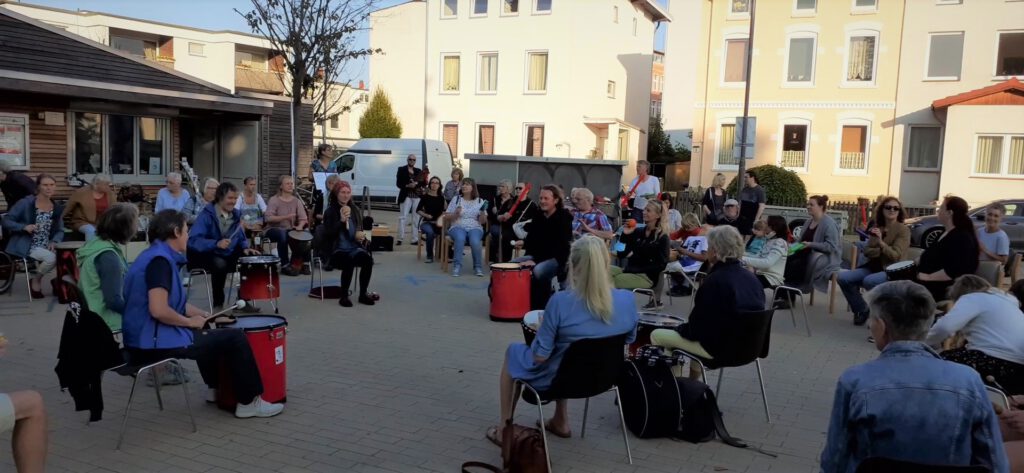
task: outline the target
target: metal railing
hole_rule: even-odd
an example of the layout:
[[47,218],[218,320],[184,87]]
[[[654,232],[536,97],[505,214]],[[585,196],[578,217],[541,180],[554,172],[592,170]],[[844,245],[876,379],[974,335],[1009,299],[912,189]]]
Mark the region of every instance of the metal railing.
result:
[[844,152],[840,154],[840,159],[839,168],[846,170],[865,170],[865,153],[861,152]]
[[783,151],[781,166],[787,168],[806,168],[806,151]]

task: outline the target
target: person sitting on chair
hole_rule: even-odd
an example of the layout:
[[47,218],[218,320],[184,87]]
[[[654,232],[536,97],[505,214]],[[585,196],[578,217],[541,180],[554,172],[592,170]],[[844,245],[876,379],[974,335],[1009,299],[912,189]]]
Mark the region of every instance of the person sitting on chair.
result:
[[[263,385],[251,348],[243,331],[229,328],[211,329],[205,328],[210,314],[187,302],[187,295],[177,268],[186,262],[182,255],[191,240],[185,214],[172,210],[164,210],[155,215],[148,230],[151,245],[138,256],[129,269],[125,283],[126,307],[123,318],[123,339],[130,362],[137,366],[172,357],[196,360],[202,377],[208,388],[206,401],[213,402],[216,398],[216,390],[221,375],[230,376],[235,397],[238,401],[234,416],[241,418],[275,416],[283,410],[283,404],[270,403],[262,399]],[[227,368],[221,372],[222,361]],[[233,186],[228,182],[221,186]]]
[[614,232],[611,224],[607,216],[593,205],[594,196],[593,192],[586,188],[577,188],[572,197],[574,206],[572,211],[573,219],[572,227],[574,238],[578,238],[586,234],[592,234],[604,240],[611,240],[614,236]]
[[461,273],[464,246],[469,241],[474,272],[477,277],[483,277],[483,266],[482,243],[484,232],[483,226],[487,220],[486,208],[488,204],[486,200],[480,198],[475,181],[471,178],[464,178],[461,184],[460,193],[451,200],[446,210],[445,220],[451,222],[448,233],[452,240],[453,259],[452,272],[452,277],[459,277]]
[[863,251],[868,263],[857,268],[840,272],[837,278],[838,283],[854,314],[854,324],[860,326],[868,320],[867,306],[861,294],[861,288],[868,291],[887,280],[886,267],[903,259],[910,245],[910,229],[903,223],[906,216],[899,199],[890,196],[882,199],[874,211],[875,223],[868,231],[870,236]]
[[[614,286],[619,289],[648,289],[655,288],[662,272],[666,267],[669,255],[668,220],[663,213],[665,208],[658,200],[649,200],[644,210],[644,228],[626,226],[619,240],[626,246],[618,255],[621,259],[628,256],[628,262],[624,268],[614,266],[610,268]],[[660,290],[655,290],[653,298],[647,305],[643,306],[643,310],[656,310],[662,307]]]
[[524,256],[513,259],[513,262],[520,263],[525,267],[532,267],[531,298],[531,310],[544,309],[550,296],[550,288],[553,280],[557,278],[561,286],[566,276],[566,263],[568,259],[572,240],[572,216],[564,207],[564,199],[562,191],[557,185],[551,184],[542,187],[539,193],[539,211],[534,214],[530,222],[523,226],[527,234],[524,240]]
[[723,215],[717,222],[715,225],[720,226],[725,225],[733,227],[740,231],[745,228],[748,228],[753,224],[747,220],[745,216],[741,215],[739,203],[737,200],[730,198],[725,201],[723,208]]
[[526,192],[526,184],[522,182],[516,184],[512,195],[514,198],[503,202],[499,208],[496,220],[501,224],[501,241],[500,241],[502,261],[511,261],[513,253],[513,242],[518,239],[512,226],[518,222],[531,220],[538,211],[537,205],[527,196],[522,196],[522,200],[516,203],[522,193]]
[[191,200],[191,195],[188,190],[184,189],[182,185],[182,174],[178,172],[169,172],[166,176],[166,187],[160,189],[157,195],[154,212],[159,212],[166,209],[170,209],[182,211],[189,200]]
[[922,253],[919,260],[917,280],[930,291],[935,301],[948,300],[946,292],[956,278],[966,274],[972,274],[977,270],[979,259],[979,244],[974,225],[968,213],[968,204],[964,199],[954,196],[947,196],[937,212],[937,218],[945,229],[935,242]]
[[788,252],[788,244],[786,240],[788,229],[787,223],[784,217],[776,215],[768,216],[766,223],[768,227],[768,239],[757,254],[745,254],[743,258],[744,263],[753,270],[757,278],[765,289],[777,287],[783,284],[783,278]]
[[309,270],[302,264],[308,259],[308,255],[302,254],[289,255],[289,230],[304,230],[308,228],[308,221],[306,211],[302,201],[293,194],[295,186],[293,177],[289,175],[282,175],[279,179],[279,192],[271,198],[268,204],[265,219],[267,229],[265,233],[270,241],[277,243],[278,255],[281,261],[282,274],[289,276],[296,276],[300,274],[309,274]]
[[372,273],[374,259],[366,247],[367,242],[364,231],[362,214],[359,209],[352,201],[352,185],[342,179],[336,186],[324,218],[324,246],[321,250],[321,254],[329,254],[332,266],[341,268],[341,296],[338,304],[346,308],[354,306],[348,295],[356,267],[360,267],[359,289],[358,302],[367,305],[375,305],[375,299],[367,292]]
[[225,286],[227,275],[235,270],[238,258],[244,255],[258,255],[259,251],[250,248],[241,226],[241,215],[239,210],[235,208],[238,198],[238,191],[235,185],[228,181],[219,185],[216,189],[213,202],[207,205],[196,219],[188,237],[187,254],[189,268],[202,268],[210,274],[213,306],[218,309],[223,306],[225,298]]
[[88,242],[76,252],[79,269],[79,287],[87,307],[101,317],[111,331],[120,331],[126,302],[123,294],[124,278],[128,270],[128,264],[122,247],[128,243],[137,232],[138,224],[138,210],[133,204],[119,203],[114,205],[100,216],[96,229],[96,238]]
[[[808,200],[806,208],[810,217],[801,228],[799,246],[790,247],[792,252],[787,259],[785,278],[791,286],[799,289],[805,293],[815,288],[826,293],[833,273],[839,270],[841,261],[842,233],[838,224],[827,213],[828,195],[812,195]],[[790,293],[789,300],[783,299],[779,308],[784,308],[793,303],[794,294]]]
[[92,184],[76,191],[72,194],[65,208],[64,212],[69,218],[71,228],[84,236],[86,241],[90,241],[95,237],[98,218],[112,205],[117,202],[111,187],[111,177],[104,174],[97,174],[93,179]]
[[[48,444],[47,416],[42,396],[36,391],[25,390],[6,393],[0,392],[0,434],[13,429],[11,443],[16,472],[24,473],[41,473],[46,471],[45,466]],[[7,339],[0,335],[0,358],[6,353]]]
[[[635,338],[638,316],[632,293],[626,290],[613,289],[608,270],[610,263],[606,244],[598,237],[586,235],[572,244],[569,260],[571,285],[569,290],[556,293],[546,305],[536,337],[530,346],[520,343],[510,344],[506,351],[499,382],[500,398],[500,411],[499,426],[503,426],[511,416],[513,404],[517,401],[519,393],[513,393],[513,379],[526,381],[539,392],[550,388],[565,353],[571,343],[582,339],[601,338],[628,333],[625,343],[632,343]],[[567,438],[571,435],[566,400],[556,400],[556,414],[544,425],[548,431],[560,437]],[[486,437],[497,445],[501,445],[501,427],[490,427]]]
[[215,178],[207,178],[204,182],[203,192],[201,196],[192,196],[185,204],[181,211],[186,214],[190,225],[192,225],[206,206],[214,202],[218,187],[220,184]]
[[[680,349],[705,359],[712,359],[723,354],[729,343],[732,319],[747,311],[760,311],[765,308],[763,287],[754,274],[744,268],[741,259],[744,254],[743,238],[735,227],[720,225],[707,233],[707,260],[713,265],[695,297],[694,305],[687,322],[674,329],[656,329],[651,334],[651,344],[673,349]],[[700,380],[702,373],[698,363],[691,363],[690,378]]]
[[432,176],[429,180],[426,191],[421,198],[417,207],[416,212],[421,218],[420,231],[424,236],[425,240],[426,256],[426,263],[432,263],[434,256],[434,239],[439,230],[440,218],[444,213],[446,205],[442,191],[442,186],[441,179],[436,176]]
[[5,251],[12,256],[35,262],[36,269],[29,281],[31,299],[42,299],[41,282],[43,277],[55,268],[56,262],[55,244],[64,240],[64,230],[61,205],[53,201],[53,196],[56,190],[56,181],[50,174],[41,173],[36,180],[36,195],[23,198],[3,217],[2,224],[5,233],[9,235]]
[[847,369],[838,379],[825,448],[821,454],[821,472],[853,473],[860,462],[869,457],[881,457],[924,464],[958,466],[981,465],[990,471],[1009,472],[997,419],[981,379],[972,368],[943,360],[923,342],[934,318],[935,302],[926,288],[912,281],[893,281],[880,284],[866,295],[870,308],[869,328],[881,353],[877,359]]
[[264,218],[267,211],[267,204],[262,195],[257,191],[258,187],[256,177],[249,176],[243,179],[243,188],[237,206],[241,213],[242,217],[243,226],[247,232],[259,232],[263,230]]
[[941,352],[940,356],[944,359],[972,367],[986,380],[990,375],[1009,395],[1024,394],[1024,316],[1018,308],[1018,302],[1015,298],[992,286],[984,278],[971,274],[958,277],[949,291],[949,297],[955,303],[948,313],[937,320],[928,333],[924,343],[937,348],[948,338],[960,331],[966,339],[966,346]]

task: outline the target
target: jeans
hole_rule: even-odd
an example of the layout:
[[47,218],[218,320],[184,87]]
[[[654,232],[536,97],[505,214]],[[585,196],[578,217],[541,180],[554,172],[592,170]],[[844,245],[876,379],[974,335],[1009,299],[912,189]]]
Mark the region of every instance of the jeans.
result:
[[228,274],[235,271],[239,254],[237,253],[229,257],[197,252],[188,249],[187,256],[189,269],[198,268],[209,272],[212,295],[212,302],[214,307],[219,307],[223,306],[225,299],[225,294],[224,290],[227,277]]
[[56,254],[45,247],[34,247],[30,249],[28,257],[36,261],[36,267],[35,276],[40,278],[53,270],[56,264]]
[[415,212],[421,199],[410,195],[400,204],[400,213],[399,222],[398,241],[402,242],[405,236],[407,219],[411,216],[412,222],[411,221],[413,242],[418,241],[419,237],[419,229],[415,223],[421,217]]
[[167,357],[196,360],[203,379],[208,387],[218,388],[219,384],[221,361],[225,361],[225,375],[230,377],[236,400],[242,404],[248,404],[264,392],[262,382],[251,347],[243,331],[239,329],[222,328],[194,332],[193,344],[185,347],[173,349],[143,349],[129,348],[128,353],[133,364],[151,363]]
[[266,238],[277,244],[278,256],[283,266],[290,264],[287,230],[280,228],[269,228],[264,233]]
[[86,242],[88,242],[95,238],[97,230],[95,226],[90,224],[86,224],[79,227],[78,231],[83,234]]
[[428,260],[432,260],[434,256],[433,254],[434,250],[434,241],[436,234],[436,228],[434,222],[423,222],[420,226],[420,230],[425,236],[426,257]]
[[483,232],[482,228],[476,228],[468,230],[460,227],[452,227],[449,232],[453,241],[454,263],[454,271],[459,271],[462,266],[462,260],[463,256],[462,251],[468,238],[471,250],[474,271],[482,271],[482,244]]
[[857,269],[841,271],[837,277],[838,283],[846,299],[850,305],[852,310],[855,314],[869,311],[868,306],[861,295],[860,288],[863,287],[865,291],[869,291],[875,287],[887,281],[887,276],[885,272],[872,272],[865,268],[857,268]]

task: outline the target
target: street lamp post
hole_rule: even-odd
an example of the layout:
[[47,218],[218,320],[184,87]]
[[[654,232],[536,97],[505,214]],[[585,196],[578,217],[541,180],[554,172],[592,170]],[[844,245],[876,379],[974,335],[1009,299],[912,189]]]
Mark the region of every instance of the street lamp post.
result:
[[749,0],[750,4],[749,11],[749,23],[748,40],[745,69],[745,90],[743,110],[743,118],[740,131],[741,141],[737,178],[737,193],[742,190],[744,182],[743,176],[746,169],[747,132],[747,128],[749,116],[749,109],[751,82],[751,76],[752,60],[754,40],[755,22],[756,0]]

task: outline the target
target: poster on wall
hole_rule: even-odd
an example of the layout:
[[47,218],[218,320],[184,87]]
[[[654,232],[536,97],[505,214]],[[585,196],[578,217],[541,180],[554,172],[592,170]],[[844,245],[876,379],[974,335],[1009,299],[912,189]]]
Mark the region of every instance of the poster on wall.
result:
[[9,162],[12,166],[19,167],[28,167],[28,116],[16,114],[0,114],[0,159]]

